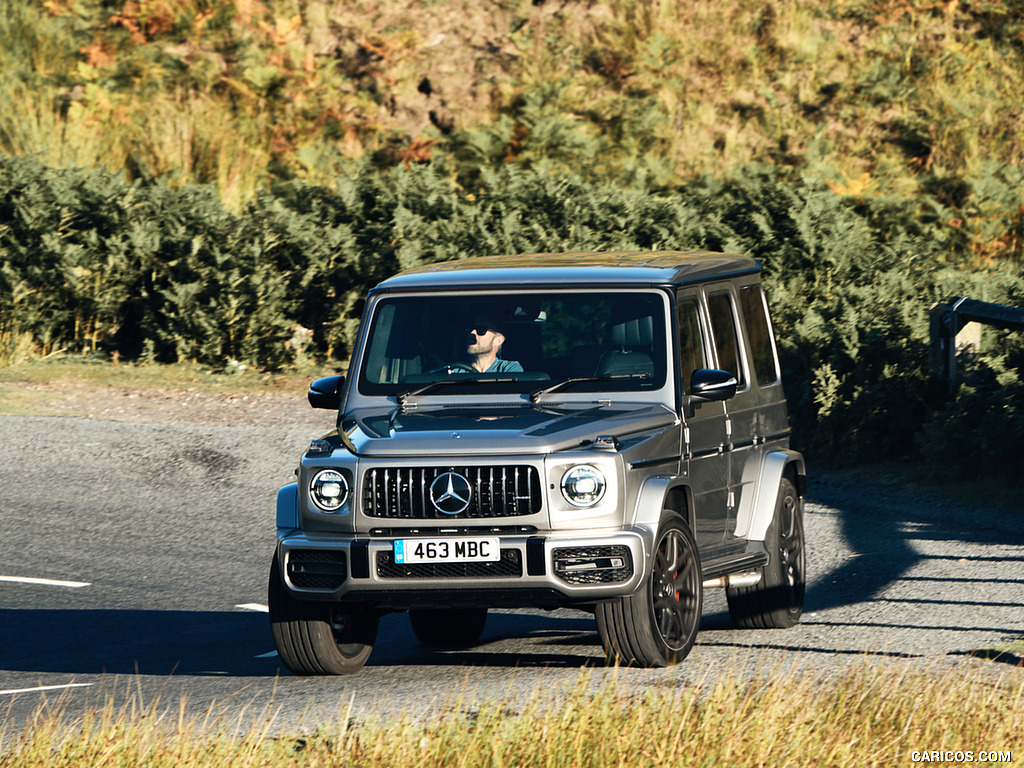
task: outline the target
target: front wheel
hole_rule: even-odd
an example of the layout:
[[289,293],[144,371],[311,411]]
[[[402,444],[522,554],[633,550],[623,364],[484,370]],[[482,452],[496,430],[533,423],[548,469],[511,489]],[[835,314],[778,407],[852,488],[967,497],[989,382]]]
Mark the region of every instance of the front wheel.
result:
[[702,583],[698,550],[693,534],[688,525],[676,515],[672,514],[665,518],[659,529],[652,566],[642,587],[634,594],[598,604],[595,613],[600,638],[609,661],[631,666],[658,667],[676,664],[686,657],[694,644],[702,613]]
[[784,477],[780,484],[774,518],[766,533],[765,544],[769,554],[769,563],[763,568],[761,581],[752,587],[728,588],[726,592],[730,615],[737,626],[744,628],[789,628],[799,622],[803,608],[805,588],[805,553],[803,520],[799,496],[791,480]]
[[377,635],[379,615],[372,611],[326,602],[304,601],[296,600],[283,584],[278,559],[275,555],[271,569],[268,588],[268,607],[272,634],[280,659],[288,669],[297,675],[338,675],[355,673],[364,666],[371,652]]

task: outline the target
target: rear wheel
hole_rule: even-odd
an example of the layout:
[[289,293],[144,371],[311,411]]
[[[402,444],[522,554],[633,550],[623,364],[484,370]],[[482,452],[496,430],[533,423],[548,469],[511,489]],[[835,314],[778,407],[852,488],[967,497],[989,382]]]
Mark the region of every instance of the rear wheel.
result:
[[409,616],[413,631],[418,640],[425,645],[443,647],[466,647],[474,644],[482,634],[487,616],[487,608],[447,608],[443,609],[409,609]]
[[661,525],[657,537],[653,565],[642,587],[632,595],[622,597],[597,605],[595,613],[600,637],[609,661],[626,665],[656,667],[671,665],[683,660],[691,650],[698,630],[702,608],[702,583],[698,551],[692,531],[684,521],[670,512]]
[[752,587],[726,589],[730,614],[737,625],[744,628],[788,628],[798,623],[803,609],[805,586],[805,558],[804,533],[800,500],[792,481],[784,477],[780,484],[774,518],[766,533],[765,544],[769,554],[769,563],[763,568],[761,581]]
[[337,675],[354,673],[363,667],[371,653],[378,629],[379,615],[372,611],[334,603],[296,600],[282,582],[278,559],[275,555],[271,569],[268,588],[268,603],[272,634],[280,659],[289,670],[298,675]]

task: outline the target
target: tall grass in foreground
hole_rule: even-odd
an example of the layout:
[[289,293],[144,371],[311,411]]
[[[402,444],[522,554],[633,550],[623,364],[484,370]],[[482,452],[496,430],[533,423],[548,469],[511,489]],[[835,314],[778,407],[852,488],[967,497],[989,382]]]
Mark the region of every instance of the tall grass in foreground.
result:
[[119,709],[112,702],[71,723],[57,713],[38,712],[23,730],[8,720],[0,730],[0,765],[35,766],[289,766],[682,766],[757,765],[872,766],[910,764],[912,752],[928,750],[997,750],[1017,755],[1024,747],[1024,681],[1019,674],[997,679],[978,673],[909,671],[905,668],[863,666],[831,680],[777,676],[747,680],[730,675],[712,684],[630,693],[613,681],[591,692],[584,679],[556,705],[540,691],[518,711],[507,702],[472,707],[455,704],[427,722],[383,719],[357,723],[342,709],[338,722],[323,725],[309,736],[271,736],[277,729],[271,716],[244,728],[185,714],[187,709],[139,708],[132,702]]

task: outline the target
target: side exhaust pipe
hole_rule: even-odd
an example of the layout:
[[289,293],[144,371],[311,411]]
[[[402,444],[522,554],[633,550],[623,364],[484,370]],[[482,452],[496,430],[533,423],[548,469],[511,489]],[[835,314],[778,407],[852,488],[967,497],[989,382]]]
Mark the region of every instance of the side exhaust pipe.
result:
[[703,582],[703,588],[731,588],[748,587],[753,586],[759,583],[762,575],[760,571],[753,571],[744,573],[727,575],[727,576],[707,580]]

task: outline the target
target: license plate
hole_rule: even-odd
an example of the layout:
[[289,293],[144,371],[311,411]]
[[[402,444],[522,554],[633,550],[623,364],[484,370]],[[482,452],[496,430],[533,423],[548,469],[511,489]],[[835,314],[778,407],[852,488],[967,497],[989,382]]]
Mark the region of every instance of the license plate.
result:
[[496,537],[491,538],[429,539],[402,539],[394,541],[394,559],[396,564],[463,562],[495,562],[500,560],[500,540]]

